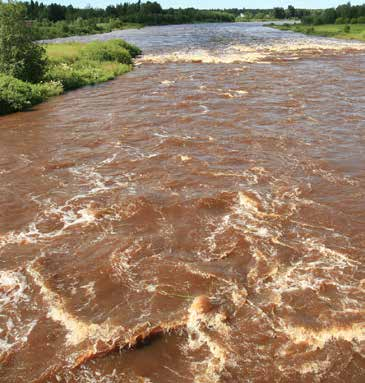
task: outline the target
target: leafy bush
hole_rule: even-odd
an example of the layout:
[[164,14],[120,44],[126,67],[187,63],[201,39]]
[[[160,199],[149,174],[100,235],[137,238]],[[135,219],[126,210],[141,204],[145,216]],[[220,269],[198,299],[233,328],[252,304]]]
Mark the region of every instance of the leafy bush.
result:
[[59,81],[62,85],[65,90],[70,90],[78,88],[86,85],[90,83],[90,79],[92,75],[90,70],[79,70],[71,65],[65,64],[58,65],[54,66],[47,75],[47,80],[55,81]]
[[33,105],[41,102],[51,97],[57,96],[63,93],[63,87],[61,82],[57,81],[51,81],[49,82],[44,82],[35,84],[31,84],[32,92],[32,97],[31,101]]
[[88,44],[82,49],[81,54],[82,57],[89,60],[102,62],[105,61],[116,61],[120,63],[127,64],[132,64],[132,57],[128,50],[120,45],[114,40],[103,42],[96,41]]
[[346,24],[348,21],[348,19],[343,17],[340,17],[336,19],[335,23],[338,24]]
[[130,70],[130,66],[128,65],[112,62],[104,62],[102,63],[94,61],[86,61],[82,60],[72,64],[67,64],[65,63],[57,65],[51,68],[47,76],[48,81],[53,81],[60,82],[65,90],[72,90],[83,86],[90,85],[110,80],[121,74]]
[[24,109],[31,105],[32,93],[31,85],[13,77],[6,75],[0,75],[0,114],[4,114]]
[[142,53],[141,49],[136,46],[125,41],[121,39],[117,39],[113,40],[109,40],[108,44],[114,44],[123,48],[127,49],[130,54],[132,58],[136,58],[138,56],[142,54]]
[[32,82],[38,82],[42,79],[47,67],[47,61],[44,49],[33,42],[31,32],[26,23],[26,9],[24,5],[19,3],[10,2],[6,4],[0,2],[0,72],[4,73],[22,80]]
[[323,20],[321,16],[315,16],[313,20],[313,24],[316,25],[322,25],[324,24]]
[[350,25],[345,25],[344,30],[345,33],[349,33],[351,29]]
[[0,75],[0,115],[23,110],[31,106],[41,102],[52,96],[58,95],[62,93],[63,89],[60,83],[56,82],[34,84],[28,83],[7,75]]

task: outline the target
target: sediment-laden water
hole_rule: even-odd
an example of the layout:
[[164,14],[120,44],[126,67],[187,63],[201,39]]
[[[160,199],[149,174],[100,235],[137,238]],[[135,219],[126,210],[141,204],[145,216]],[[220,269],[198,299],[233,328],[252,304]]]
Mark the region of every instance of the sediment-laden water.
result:
[[365,380],[364,290],[365,286],[365,44],[309,37],[287,32],[280,32],[254,24],[221,24],[146,28],[78,39],[121,37],[144,48],[145,55],[138,60],[136,70],[112,82],[71,92],[29,111],[0,118],[0,380],[4,382],[143,382],[147,383],[194,382],[288,382],[359,383]]

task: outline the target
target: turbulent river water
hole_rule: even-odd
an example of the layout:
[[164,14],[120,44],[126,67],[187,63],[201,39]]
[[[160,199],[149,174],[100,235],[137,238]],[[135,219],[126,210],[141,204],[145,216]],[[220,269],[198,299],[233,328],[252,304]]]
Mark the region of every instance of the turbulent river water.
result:
[[[365,44],[281,32],[260,25],[241,23],[156,27],[78,38],[84,40],[122,37],[145,50],[134,71],[111,82],[67,93],[29,111],[0,118],[0,380],[4,382],[143,382],[148,383],[219,382],[365,382],[364,290],[365,206]],[[198,295],[207,297],[191,304]]]

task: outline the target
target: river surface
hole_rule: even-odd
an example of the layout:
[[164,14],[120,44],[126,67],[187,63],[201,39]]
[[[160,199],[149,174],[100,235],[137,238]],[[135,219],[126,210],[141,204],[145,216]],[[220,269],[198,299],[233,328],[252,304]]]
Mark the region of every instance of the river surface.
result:
[[0,118],[0,381],[9,383],[36,382],[143,382],[147,383],[276,382],[364,383],[365,379],[364,291],[365,287],[365,44],[277,31],[254,23],[155,27],[77,38],[82,41],[122,37],[145,50],[134,71],[111,82],[70,92],[28,111]]

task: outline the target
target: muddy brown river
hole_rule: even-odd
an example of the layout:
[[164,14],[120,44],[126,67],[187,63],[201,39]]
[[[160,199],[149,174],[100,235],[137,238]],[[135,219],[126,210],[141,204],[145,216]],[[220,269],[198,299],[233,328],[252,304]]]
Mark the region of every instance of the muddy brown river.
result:
[[0,381],[9,383],[38,382],[247,383],[313,383],[363,383],[365,379],[365,264],[365,47],[364,43],[312,37],[274,30],[257,24],[222,24],[155,27],[76,38],[80,41],[121,37],[145,50],[134,71],[109,83],[70,92],[28,111],[0,118]]

